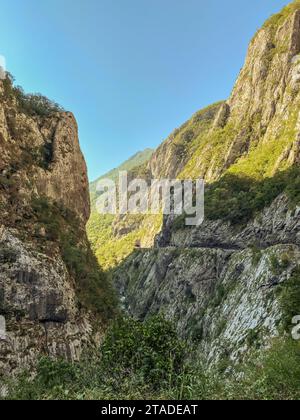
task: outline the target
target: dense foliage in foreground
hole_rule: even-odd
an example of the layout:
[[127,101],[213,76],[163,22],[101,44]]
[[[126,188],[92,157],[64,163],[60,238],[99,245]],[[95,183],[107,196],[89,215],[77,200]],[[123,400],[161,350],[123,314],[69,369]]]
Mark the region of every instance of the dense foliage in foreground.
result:
[[197,399],[201,400],[212,399],[260,399],[264,400],[283,399],[300,399],[300,343],[289,339],[275,340],[269,350],[265,350],[257,359],[255,354],[246,365],[233,367],[228,364],[226,369],[221,364],[210,370],[205,370],[198,357],[196,362],[193,350],[177,337],[172,325],[158,317],[154,317],[143,324],[130,319],[121,319],[112,326],[98,355],[84,357],[80,363],[72,364],[62,360],[56,361],[44,357],[40,360],[35,378],[31,379],[29,373],[24,372],[14,383],[6,381],[9,392],[8,399],[129,399]]

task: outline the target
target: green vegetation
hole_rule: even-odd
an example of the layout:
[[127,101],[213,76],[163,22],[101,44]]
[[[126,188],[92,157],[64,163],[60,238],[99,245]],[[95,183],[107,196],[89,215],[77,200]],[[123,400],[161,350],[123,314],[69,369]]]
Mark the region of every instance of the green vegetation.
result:
[[[106,271],[114,268],[124,260],[134,251],[136,243],[142,240],[151,244],[155,235],[160,229],[163,218],[159,215],[137,215],[127,216],[122,220],[117,220],[115,216],[111,215],[100,215],[94,210],[87,225],[87,231],[89,239],[92,245],[92,248],[98,260],[101,267]],[[113,225],[119,230],[119,234],[114,233]]]
[[[285,193],[288,198],[292,209],[300,203],[300,170],[299,166],[293,166],[285,171],[277,172],[273,177],[265,178],[260,181],[253,180],[253,178],[234,175],[229,173],[225,174],[220,180],[208,186],[206,190],[205,199],[205,217],[210,220],[216,220],[220,219],[237,225],[246,223],[262,210],[273,202],[280,194]],[[186,215],[182,215],[176,219],[173,225],[173,229],[176,230],[183,228]]]
[[274,30],[278,29],[284,22],[287,18],[290,15],[295,11],[300,9],[300,2],[299,0],[295,0],[281,10],[282,11],[272,16],[267,20],[263,26],[264,29],[272,28]]
[[1,264],[10,263],[14,263],[17,259],[17,252],[13,249],[5,247],[0,247],[0,262]]
[[40,94],[25,94],[22,88],[18,86],[14,86],[14,79],[12,75],[8,74],[6,78],[3,82],[4,90],[3,96],[3,100],[16,100],[17,105],[19,111],[27,115],[32,116],[36,116],[47,117],[52,115],[55,113],[64,111],[62,107],[56,103],[52,101]]
[[77,296],[80,304],[86,308],[90,309],[99,314],[104,318],[109,319],[114,315],[117,307],[117,301],[112,288],[105,275],[101,270],[98,263],[87,242],[84,241],[84,233],[79,230],[80,223],[77,219],[76,215],[59,203],[50,202],[47,198],[40,197],[33,200],[32,206],[36,219],[36,225],[37,235],[42,226],[46,232],[46,236],[39,240],[52,241],[57,243],[60,248],[60,252],[70,273],[74,277],[76,284]]
[[67,399],[71,398],[78,399],[120,398],[125,397],[130,398],[155,395],[159,396],[161,392],[166,392],[175,388],[180,393],[181,378],[184,374],[186,350],[185,343],[178,338],[172,325],[159,317],[154,317],[143,323],[130,319],[119,319],[112,326],[107,335],[98,355],[87,355],[79,364],[71,364],[61,360],[56,361],[45,358],[40,359],[37,369],[37,376],[32,380],[26,372],[20,376],[17,384],[11,384],[10,397],[16,399]]
[[258,142],[253,142],[250,146],[248,153],[241,157],[232,165],[230,167],[227,172],[234,175],[242,177],[248,177],[254,180],[259,181],[265,178],[271,178],[274,174],[275,171],[284,171],[288,169],[290,165],[286,156],[287,150],[291,150],[292,146],[297,134],[297,126],[298,114],[297,110],[298,106],[294,104],[289,110],[288,118],[287,118],[280,122],[278,131],[275,136],[269,134],[262,138],[260,138]]
[[[286,193],[290,200],[292,206],[300,202],[300,168],[296,166],[282,172],[277,172],[272,178],[266,178],[259,182],[247,177],[240,177],[229,174],[224,175],[219,181],[211,185],[206,192],[206,217],[213,220],[218,219],[228,220],[235,224],[243,223],[254,217],[256,213],[272,203],[272,201],[282,193]],[[218,205],[222,202],[222,206]]]
[[128,172],[138,168],[149,161],[153,153],[153,149],[146,149],[143,151],[137,153],[117,168],[114,169],[104,175],[100,177],[95,181],[90,184],[90,189],[92,205],[92,210],[95,210],[94,206],[97,195],[96,190],[98,182],[103,179],[109,179],[117,183],[119,179],[119,172],[124,171]]
[[107,335],[106,339],[101,349],[102,353],[102,362],[105,368],[110,374],[110,376],[118,374],[122,377],[127,371],[134,375],[138,375],[144,382],[155,389],[159,389],[164,382],[168,386],[173,386],[183,370],[185,355],[185,346],[183,342],[178,339],[176,332],[172,324],[158,316],[148,319],[143,323],[130,319],[124,319],[122,318],[115,323]]
[[46,170],[50,168],[49,167],[53,160],[53,143],[45,143],[44,145],[39,148],[39,152],[40,160],[37,160],[38,164],[44,169]]
[[[181,179],[197,179],[203,177],[206,173],[211,165],[213,163],[216,168],[221,168],[224,164],[224,150],[227,144],[230,144],[238,133],[234,124],[229,123],[223,128],[216,128],[212,131],[212,121],[205,121],[200,125],[201,129],[191,145],[189,147],[189,158],[184,168],[178,177]],[[214,105],[216,112],[219,108],[220,104]]]
[[[217,365],[208,369],[204,365],[191,346],[178,338],[171,324],[158,317],[154,317],[143,324],[130,319],[119,320],[112,326],[98,355],[89,354],[82,358],[81,362],[72,364],[61,360],[55,361],[48,358],[41,358],[37,368],[37,374],[33,379],[29,372],[24,372],[14,381],[2,378],[2,383],[8,385],[8,399],[25,400],[73,399],[78,400],[150,399],[193,400],[287,400],[300,399],[300,343],[289,339],[272,341],[270,349],[253,352],[248,363],[234,364],[227,358],[221,359]],[[255,331],[249,335],[249,340],[256,341],[257,337]]]
[[87,233],[93,249],[100,264],[104,270],[109,270],[115,267],[134,251],[136,243],[142,241],[151,244],[155,235],[159,231],[161,224],[161,216],[129,215],[124,218],[119,218],[112,215],[101,215],[97,213],[96,206],[97,193],[96,191],[97,183],[102,179],[106,178],[118,182],[119,171],[130,171],[131,175],[137,173],[139,178],[143,177],[146,170],[146,165],[153,153],[153,149],[147,149],[136,154],[117,168],[111,171],[97,180],[90,184],[90,193],[92,206],[90,219],[87,225]]
[[[137,242],[142,240],[142,246],[152,246],[154,238],[161,228],[162,219],[162,215],[128,216],[120,221],[119,218],[115,218],[111,216],[101,216],[97,214],[95,207],[96,197],[96,186],[97,180],[90,185],[92,208],[91,218],[88,223],[87,229],[88,235],[95,253],[101,266],[106,270],[113,268],[121,262],[134,251]],[[204,135],[208,132],[222,102],[218,102],[198,112],[187,122],[173,132],[167,141],[171,140],[171,146],[176,156],[182,155],[182,158],[187,161],[193,154],[202,140]],[[148,175],[146,165],[153,152],[147,149],[145,152],[139,153],[119,167],[99,179],[106,178],[110,178],[116,181],[119,170],[129,170],[132,176],[134,177],[147,179]]]
[[[168,139],[172,140],[171,145],[174,154],[180,162],[185,162],[186,164],[190,164],[190,160],[195,153],[199,146],[203,144],[210,129],[213,121],[223,102],[218,102],[207,107],[197,112],[190,120],[183,124],[180,128],[175,130]],[[182,178],[181,174],[179,177]]]
[[289,280],[283,283],[278,290],[279,298],[280,305],[283,316],[283,326],[286,332],[290,333],[292,328],[292,319],[300,314],[300,268],[296,268],[293,273]]
[[139,174],[143,170],[143,166],[136,166],[147,162],[152,155],[153,151],[147,148],[144,152],[139,152],[119,167],[115,169],[91,184],[90,185],[90,190],[92,206],[92,210],[90,219],[87,225],[87,233],[93,249],[100,264],[104,270],[110,270],[120,263],[134,251],[136,243],[142,241],[151,245],[154,237],[159,230],[162,222],[160,215],[128,215],[124,218],[116,217],[112,215],[99,215],[96,209],[96,200],[97,196],[96,189],[97,182],[101,179],[108,178],[116,182],[118,178],[119,171],[131,171],[131,175],[136,170]]
[[[162,222],[162,215],[156,215],[142,216],[136,215],[138,216],[131,216],[126,219],[130,227],[130,223],[129,219],[140,221],[139,225],[134,225],[128,233],[117,236],[112,235],[109,239],[101,244],[101,242],[95,250],[95,253],[101,266],[105,270],[109,270],[114,268],[128,257],[136,249],[136,243],[147,244],[149,247],[153,245],[153,239],[160,230]],[[101,234],[99,236],[101,239]]]
[[226,290],[226,289],[223,284],[221,284],[217,286],[214,294],[214,298],[211,303],[211,307],[215,309],[218,308],[223,301],[226,300],[227,295],[229,292],[229,290]]
[[262,255],[262,251],[259,247],[255,246],[252,246],[251,250],[252,252],[252,261],[253,265],[257,266],[259,263],[261,259]]
[[288,265],[288,260],[283,259],[281,262],[278,257],[274,254],[273,253],[270,257],[271,268],[274,275],[278,275],[283,271],[287,269]]

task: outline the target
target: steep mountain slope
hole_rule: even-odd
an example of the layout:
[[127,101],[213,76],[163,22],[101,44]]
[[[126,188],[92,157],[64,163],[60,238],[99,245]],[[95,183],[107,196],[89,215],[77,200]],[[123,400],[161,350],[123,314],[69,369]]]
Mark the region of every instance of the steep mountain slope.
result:
[[[255,204],[247,202],[249,209],[257,206],[258,197],[253,197],[257,181],[266,190],[264,181],[280,171],[286,170],[299,162],[299,123],[298,118],[299,100],[299,43],[298,39],[299,11],[299,2],[295,1],[280,13],[270,19],[251,41],[246,61],[229,99],[197,112],[192,118],[171,134],[168,138],[153,154],[149,162],[134,170],[132,176],[143,177],[149,180],[155,178],[203,178],[210,183],[217,181],[226,174],[227,178],[222,178],[221,184],[216,184],[214,189],[207,198],[208,202],[206,214],[215,218],[226,213],[231,213],[231,218],[240,219],[246,211],[240,208],[243,203],[245,195],[252,198]],[[130,253],[125,251],[127,246],[131,252],[136,239],[142,240],[143,246],[151,246],[153,236],[160,230],[160,220],[156,219],[155,227],[144,242],[143,237],[148,228],[135,232],[142,225],[139,217],[115,218],[108,255],[99,244],[94,248],[99,250],[98,255],[102,264],[108,268],[113,267]],[[264,191],[260,206],[260,210],[276,197],[276,190],[274,195],[270,194],[270,200],[265,200],[268,195]],[[288,172],[285,181],[279,178],[276,189],[286,183],[289,176]],[[91,240],[95,244],[99,234],[95,230]],[[223,207],[218,204],[220,200],[227,204]],[[236,198],[232,199],[232,194],[237,194]]]
[[[168,138],[145,163],[131,169],[130,177],[159,178],[179,178],[204,177],[207,181],[205,222],[199,227],[185,227],[184,217],[137,216],[105,217],[98,215],[90,220],[88,230],[105,268],[115,267],[111,274],[127,313],[145,322],[141,323],[131,319],[118,319],[101,347],[101,362],[90,357],[77,365],[46,359],[35,379],[23,377],[17,384],[14,396],[34,398],[142,398],[229,398],[288,399],[299,398],[299,378],[300,342],[289,340],[293,315],[300,315],[300,192],[299,137],[300,85],[299,68],[300,46],[300,1],[296,1],[268,21],[251,42],[245,65],[229,99],[200,111]],[[77,361],[84,347],[99,343],[107,319],[113,312],[116,305],[110,285],[99,269],[89,249],[85,233],[85,224],[89,214],[88,189],[85,164],[79,147],[76,123],[72,114],[63,112],[58,106],[41,97],[26,97],[7,80],[0,83],[0,209],[0,315],[7,319],[7,339],[0,342],[0,374],[15,372],[21,366],[31,367],[41,353]],[[175,323],[180,336],[189,340],[180,341],[172,325],[153,315],[159,314]],[[137,238],[146,249],[133,249]]]
[[139,152],[138,152],[118,167],[112,170],[100,177],[96,180],[90,183],[90,190],[92,206],[94,201],[94,197],[96,194],[96,190],[98,182],[103,179],[109,179],[117,182],[119,178],[119,171],[130,171],[140,166],[149,161],[154,151],[153,149],[148,148],[144,150]]
[[131,216],[121,217],[110,215],[99,215],[96,209],[96,203],[97,195],[96,191],[97,183],[102,179],[107,178],[114,181],[118,186],[119,174],[120,171],[127,171],[131,174],[140,170],[147,164],[154,152],[152,149],[147,149],[137,153],[117,168],[111,171],[90,184],[91,210],[91,215],[87,225],[87,232],[94,251],[102,267],[107,270],[117,265],[133,251],[137,241],[141,241],[141,244],[148,247],[153,245],[154,238],[161,226],[161,218],[154,216]]
[[195,339],[199,348],[211,362],[227,356],[238,360],[252,345],[261,345],[287,328],[290,332],[292,316],[300,314],[300,297],[296,293],[288,312],[283,295],[291,292],[291,285],[300,282],[299,272],[300,150],[299,134],[300,86],[299,68],[300,58],[300,1],[295,1],[267,22],[251,41],[246,61],[229,99],[200,112],[169,137],[153,155],[145,170],[147,177],[205,178],[209,185],[206,194],[206,220],[201,227],[185,228],[183,217],[176,219],[172,216],[164,219],[162,232],[157,236],[155,249],[137,251],[114,271],[115,280],[129,313],[143,320],[151,314],[162,313],[169,319],[175,320],[181,334]]
[[[98,259],[102,267],[108,270],[113,268],[121,262],[134,250],[135,243],[139,241],[142,247],[148,248],[154,246],[154,238],[160,231],[162,224],[162,215],[130,215],[119,217],[99,215],[95,208],[95,186],[93,183],[91,189],[92,211],[91,216],[87,227],[88,235]],[[147,179],[145,180],[168,178],[172,179],[176,178],[189,162],[192,158],[203,138],[208,135],[213,126],[215,119],[223,106],[222,101],[196,113],[190,120],[174,131],[158,149],[142,164],[131,168],[129,172],[129,179],[138,178]],[[119,170],[112,170],[112,174]]]
[[6,339],[0,341],[0,375],[32,365],[41,354],[64,357],[73,360],[78,359],[85,346],[98,340],[107,318],[113,313],[114,299],[112,291],[90,250],[85,231],[85,225],[90,213],[87,172],[85,162],[80,149],[75,118],[71,113],[65,112],[42,96],[27,96],[12,84],[11,78],[7,76],[0,84],[0,209],[0,316],[5,317],[7,333]]

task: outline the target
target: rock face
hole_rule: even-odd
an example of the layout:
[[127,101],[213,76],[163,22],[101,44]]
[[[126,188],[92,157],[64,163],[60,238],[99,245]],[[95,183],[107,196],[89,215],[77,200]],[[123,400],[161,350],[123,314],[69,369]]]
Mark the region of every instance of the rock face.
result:
[[[95,315],[91,316],[86,308],[78,303],[76,280],[73,273],[68,271],[65,260],[62,238],[70,234],[69,227],[76,225],[78,241],[81,249],[88,249],[88,244],[85,233],[85,225],[90,213],[87,172],[85,163],[79,144],[76,121],[71,113],[64,112],[47,103],[48,109],[22,109],[18,92],[13,87],[9,77],[5,81],[0,81],[0,209],[0,315],[6,320],[6,336],[0,340],[0,374],[10,374],[26,367],[31,367],[41,354],[64,357],[73,360],[77,360],[87,344],[91,345],[96,341],[95,324]],[[54,203],[64,221],[64,225],[55,224],[58,216],[52,213],[47,203]],[[99,333],[101,324],[101,318],[97,327]]]
[[[156,150],[147,166],[148,177],[154,179],[164,179],[162,178],[174,179],[178,177],[193,157],[195,151],[200,143],[205,141],[211,130],[214,125],[220,125],[224,124],[228,114],[227,104],[223,103],[218,103],[198,112],[187,122],[173,132],[165,142]],[[192,165],[196,171],[197,163]]]
[[[278,245],[257,252],[247,249],[239,251],[201,248],[189,249],[167,248],[138,252],[124,263],[116,273],[116,281],[127,310],[130,314],[142,320],[152,315],[159,313],[176,323],[180,335],[193,341],[202,355],[208,363],[217,363],[224,355],[238,362],[253,345],[265,345],[270,337],[278,336],[282,321],[282,316],[278,300],[278,287],[290,278],[293,271],[298,265],[300,254],[299,247],[292,245]],[[288,266],[275,271],[272,262],[277,259],[280,265],[288,255]]]
[[85,224],[88,219],[90,212],[88,188],[87,168],[79,145],[77,124],[73,115],[67,112],[54,112],[47,116],[27,115],[19,110],[16,100],[9,98],[2,81],[0,83],[0,94],[2,98],[0,105],[0,149],[1,155],[0,170],[2,189],[1,197],[4,206],[8,211],[9,194],[5,192],[11,187],[15,187],[15,195],[22,196],[23,200],[20,204],[20,211],[26,201],[31,199],[33,194],[46,196],[51,199],[59,201],[66,207],[72,210]]
[[66,358],[70,360],[78,360],[84,346],[91,342],[92,334],[92,325],[87,315],[77,309],[75,291],[61,257],[52,258],[38,251],[28,244],[17,239],[18,233],[4,228],[2,232],[0,243],[1,268],[0,279],[0,311],[6,320],[7,336],[0,344],[0,367],[2,373],[10,373],[19,368],[29,367],[41,354]]
[[[286,197],[280,196],[269,208],[265,210],[239,232],[233,227],[221,221],[204,223],[201,227],[170,232],[168,221],[158,238],[156,248],[148,251],[137,251],[116,270],[115,280],[128,312],[140,319],[144,319],[154,314],[161,313],[177,324],[179,333],[183,336],[195,340],[199,350],[209,363],[215,363],[226,355],[237,361],[254,344],[264,345],[270,337],[278,336],[282,326],[282,315],[278,302],[280,286],[290,279],[294,270],[298,267],[300,254],[299,239],[299,206],[293,212],[286,207]],[[249,339],[255,334],[255,344]]]
[[[300,202],[292,202],[286,193],[280,192],[263,209],[259,207],[247,221],[237,219],[232,223],[224,219],[214,220],[207,219],[199,228],[179,227],[173,215],[165,218],[162,229],[155,241],[155,248],[151,250],[136,250],[115,272],[115,280],[126,309],[131,314],[142,320],[152,314],[161,313],[176,323],[180,334],[195,340],[198,348],[210,364],[226,356],[239,361],[249,349],[266,344],[271,337],[277,336],[282,329],[283,314],[279,296],[282,285],[289,281],[299,266],[300,246]],[[148,165],[150,176],[157,178],[205,178],[208,183],[217,183],[224,176],[231,176],[232,182],[236,179],[247,179],[256,182],[268,180],[289,169],[299,170],[300,52],[300,2],[296,1],[269,20],[251,41],[246,61],[229,99],[200,112],[170,136],[154,154]],[[220,201],[214,204],[221,207],[227,205]],[[232,201],[237,200],[233,193]],[[221,190],[225,184],[219,184]]]
[[172,221],[166,220],[165,225],[160,234],[157,236],[156,241],[158,247],[170,247],[202,248],[243,249],[253,247],[262,248],[262,249],[281,244],[294,244],[300,247],[300,207],[291,208],[288,198],[284,195],[279,195],[270,207],[266,208],[252,220],[245,225],[233,225],[229,222],[225,222],[222,220],[213,221],[206,219],[200,227],[176,229],[172,229]]
[[49,133],[44,131],[44,136],[48,137],[52,135],[52,160],[49,165],[49,169],[44,177],[44,173],[37,177],[37,192],[43,194],[55,200],[59,198],[66,207],[71,209],[86,223],[90,214],[88,187],[88,181],[86,164],[80,149],[78,137],[78,130],[76,121],[72,113],[67,113],[61,114]]
[[[171,134],[152,155],[148,163],[133,172],[135,177],[148,179],[179,179],[204,178],[208,184],[217,181],[225,174],[231,174],[237,177],[248,177],[257,181],[273,176],[276,172],[285,170],[294,165],[300,165],[300,119],[299,115],[300,105],[300,52],[299,48],[300,30],[300,6],[298,0],[286,8],[279,14],[271,18],[255,36],[250,44],[245,64],[228,100],[208,107],[198,112],[189,120]],[[143,239],[137,232],[136,225],[130,220],[115,220],[115,228],[109,246],[113,243],[117,249],[121,247],[121,240],[126,241],[133,249],[133,242],[138,238],[143,244]],[[216,242],[221,230],[226,234],[226,227],[221,221],[214,236],[215,224],[206,225],[207,235],[212,237],[211,243]],[[251,241],[259,241],[259,232],[253,231]],[[94,240],[95,246],[103,253],[103,249]],[[138,220],[137,225],[142,226],[142,221]],[[151,243],[151,238],[147,237],[147,243]],[[118,255],[113,261],[119,261]]]
[[[229,170],[257,177],[265,175],[270,176],[278,169],[284,169],[294,163],[299,163],[299,115],[300,97],[299,93],[300,81],[300,15],[299,2],[296,1],[268,21],[257,33],[250,44],[245,64],[240,74],[229,99],[199,112],[174,132],[154,153],[148,165],[149,176],[153,178],[178,178],[201,177],[210,182],[217,180],[225,171]],[[251,163],[251,174],[249,167]]]

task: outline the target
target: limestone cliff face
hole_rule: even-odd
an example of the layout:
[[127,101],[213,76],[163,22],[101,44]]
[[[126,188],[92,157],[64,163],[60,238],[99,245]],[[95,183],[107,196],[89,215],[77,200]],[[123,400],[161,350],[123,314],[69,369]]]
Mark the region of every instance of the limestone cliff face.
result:
[[282,14],[270,19],[256,35],[250,44],[246,62],[240,74],[231,96],[227,102],[230,112],[228,124],[232,123],[240,130],[230,147],[226,159],[226,164],[232,164],[239,158],[241,149],[249,149],[258,143],[266,143],[275,139],[280,141],[282,134],[282,127],[286,121],[290,122],[290,129],[295,131],[293,141],[287,144],[286,148],[278,158],[272,169],[276,170],[285,163],[291,164],[299,160],[299,144],[298,140],[299,134],[299,93],[300,79],[299,74],[300,52],[300,13],[299,3],[295,10],[291,7],[284,10]]
[[[116,272],[116,280],[127,311],[132,315],[142,320],[152,315],[159,313],[176,324],[180,335],[191,340],[208,364],[215,364],[225,356],[234,361],[243,360],[248,351],[253,349],[253,345],[261,347],[267,344],[271,338],[279,336],[282,329],[282,314],[278,299],[278,286],[290,279],[293,271],[298,265],[300,255],[298,247],[291,245],[278,245],[259,251],[258,256],[249,248],[238,251],[215,248],[188,248],[179,250],[175,248],[169,247],[163,249],[138,252],[124,263],[121,270]],[[275,272],[272,263],[274,258],[281,262],[284,255],[289,255],[289,267]]]
[[[155,249],[145,251],[137,251],[115,270],[115,280],[127,310],[135,316],[142,319],[159,312],[177,323],[179,333],[192,338],[210,363],[226,356],[239,361],[247,351],[255,346],[262,346],[282,331],[283,315],[280,303],[280,288],[290,280],[299,265],[300,245],[299,198],[292,203],[287,194],[278,187],[281,181],[275,177],[292,168],[299,174],[300,140],[300,2],[296,1],[268,21],[251,42],[245,64],[229,99],[197,114],[168,138],[152,157],[148,169],[154,177],[205,178],[208,184],[214,184],[220,193],[212,208],[226,206],[229,202],[221,199],[227,195],[226,185],[220,183],[224,176],[240,186],[241,180],[258,185],[262,182],[269,185],[257,199],[258,206],[246,221],[237,215],[234,220],[206,218],[202,226],[193,228],[179,226],[174,216],[166,217],[161,233],[157,236]],[[272,184],[276,192],[262,207],[260,200],[264,194],[270,194]],[[232,190],[231,203],[239,200],[240,189]],[[287,183],[296,195],[300,184],[292,186]]]
[[285,17],[271,18],[255,36],[250,44],[245,64],[239,76],[228,103],[231,113],[230,117],[235,119],[237,123],[240,123],[246,114],[250,119],[257,114],[261,115],[261,129],[266,128],[270,122],[278,113],[288,109],[289,105],[289,99],[292,99],[292,91],[297,89],[299,81],[297,64],[300,52],[300,10],[295,10]]
[[[90,215],[87,171],[85,162],[79,146],[77,123],[73,115],[67,112],[57,112],[48,116],[28,115],[19,111],[15,100],[8,98],[2,83],[0,80],[0,94],[2,98],[0,105],[0,151],[1,155],[0,172],[3,184],[15,184],[16,188],[24,196],[23,205],[27,199],[31,199],[33,193],[46,196],[61,203],[76,213],[79,218],[85,223]],[[0,196],[4,200],[7,195],[4,190]]]
[[[278,336],[282,330],[283,319],[278,299],[280,286],[289,281],[294,271],[298,267],[300,254],[300,206],[293,210],[289,209],[287,198],[281,195],[267,208],[245,226],[235,227],[223,221],[206,221],[200,228],[173,230],[171,221],[166,224],[158,238],[156,248],[148,251],[137,251],[116,270],[115,279],[127,311],[141,320],[159,312],[176,323],[180,334],[195,341],[199,350],[209,363],[215,363],[225,355],[234,360],[240,360],[254,344],[265,345],[269,338]],[[249,341],[250,335],[256,335],[255,343]]]
[[[294,163],[299,163],[300,155],[299,137],[300,123],[299,117],[300,97],[299,91],[300,79],[300,4],[296,1],[269,20],[251,41],[245,63],[229,99],[199,112],[173,133],[155,152],[148,166],[150,173],[154,178],[165,177],[177,177],[186,178],[191,176],[204,178],[209,182],[215,181],[227,170],[246,173],[250,169],[246,166],[247,160],[252,162],[253,170],[252,175],[261,176],[266,175],[271,176],[276,170],[284,168]],[[263,154],[265,162],[260,158]]]
[[149,176],[155,179],[161,179],[165,178],[174,179],[178,177],[192,157],[198,145],[209,133],[215,121],[220,114],[220,110],[224,107],[224,103],[217,103],[197,113],[188,121],[179,128],[175,130],[161,146],[156,150],[147,166]]
[[85,224],[88,220],[90,213],[88,186],[88,181],[86,164],[80,149],[78,137],[78,130],[76,121],[72,113],[63,113],[57,120],[52,128],[47,132],[47,127],[43,127],[45,137],[52,136],[52,141],[53,153],[52,160],[46,173],[39,171],[37,178],[37,193],[44,193],[51,198],[57,201],[61,200],[64,205],[74,211]]
[[78,291],[82,286],[78,285],[75,274],[66,263],[67,253],[76,248],[87,250],[88,244],[85,232],[85,225],[90,213],[87,172],[85,162],[79,146],[77,126],[74,116],[70,113],[51,109],[51,112],[33,111],[21,108],[17,95],[9,79],[0,82],[0,274],[0,315],[6,319],[6,338],[0,341],[0,375],[14,372],[25,367],[31,367],[41,354],[65,357],[71,360],[77,360],[87,344],[91,345],[97,340],[95,331],[101,331],[101,316],[95,328],[95,315],[91,316],[83,301],[79,302]]

